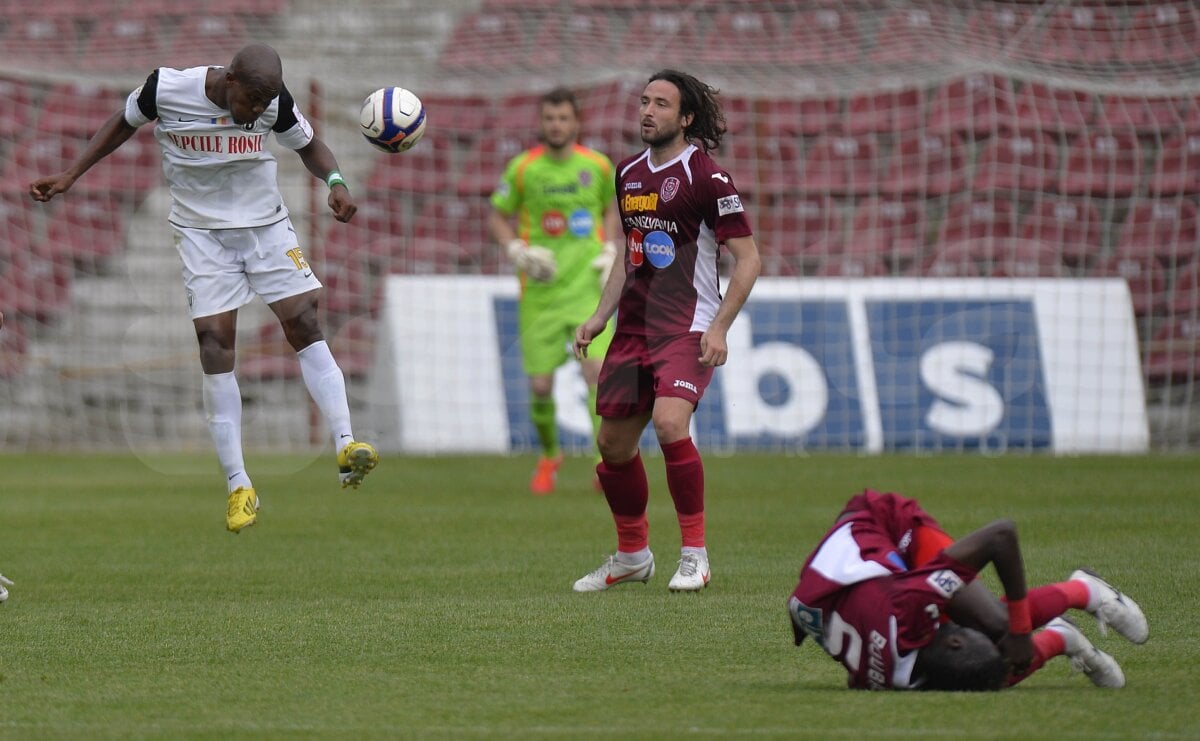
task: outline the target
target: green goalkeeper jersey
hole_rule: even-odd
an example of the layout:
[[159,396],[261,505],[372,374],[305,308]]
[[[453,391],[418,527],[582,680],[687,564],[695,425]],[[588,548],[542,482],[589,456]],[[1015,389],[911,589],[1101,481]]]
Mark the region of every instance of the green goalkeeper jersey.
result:
[[492,206],[505,215],[517,214],[519,236],[531,245],[539,245],[553,251],[557,265],[556,277],[547,283],[522,278],[523,299],[561,302],[577,299],[593,308],[600,292],[598,272],[590,265],[600,252],[603,240],[615,236],[603,234],[603,214],[615,200],[614,168],[610,160],[601,153],[576,144],[565,159],[556,159],[550,156],[546,147],[540,145],[523,152],[508,163],[497,188],[491,197]]

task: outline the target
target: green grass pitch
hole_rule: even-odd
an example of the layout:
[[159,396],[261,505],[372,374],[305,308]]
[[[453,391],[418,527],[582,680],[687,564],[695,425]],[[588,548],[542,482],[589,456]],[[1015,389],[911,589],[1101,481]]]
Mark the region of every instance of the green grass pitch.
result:
[[[250,467],[264,502],[259,525],[236,537],[224,531],[221,475],[211,452],[189,456],[71,456],[48,468],[49,457],[0,456],[0,570],[18,583],[0,613],[0,737],[419,736],[668,737],[672,736],[1126,738],[1200,738],[1200,712],[1195,711],[1200,647],[1195,628],[1200,600],[1200,457],[706,456],[712,585],[701,594],[670,594],[666,586],[678,555],[678,533],[658,457],[649,458],[651,542],[659,563],[654,580],[581,596],[569,587],[616,546],[604,499],[590,490],[590,465],[582,457],[566,461],[556,496],[536,498],[525,492],[533,458],[388,458],[357,493],[341,492],[328,457],[250,457]],[[793,648],[784,605],[805,556],[849,496],[867,486],[916,496],[955,535],[1005,515],[1018,521],[1031,585],[1063,579],[1077,565],[1091,565],[1141,602],[1151,624],[1150,642],[1134,647],[1080,615],[1083,630],[1123,665],[1129,685],[1122,691],[1099,691],[1060,658],[1019,688],[992,695],[862,693],[845,690],[843,670],[812,645]]]

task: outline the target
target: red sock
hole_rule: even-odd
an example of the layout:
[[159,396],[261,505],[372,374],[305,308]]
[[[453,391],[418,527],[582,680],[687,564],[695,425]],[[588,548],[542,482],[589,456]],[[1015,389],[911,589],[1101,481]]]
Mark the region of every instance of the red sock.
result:
[[1042,630],[1032,636],[1034,651],[1034,657],[1028,670],[1024,674],[1011,676],[1007,686],[1014,685],[1027,678],[1040,668],[1050,659],[1065,652],[1065,639],[1055,630]]
[[648,542],[648,527],[645,514],[648,500],[648,484],[640,452],[625,464],[609,464],[602,461],[595,469],[616,524],[618,536],[618,551],[634,552],[646,547]]
[[687,547],[705,547],[704,506],[704,474],[702,460],[692,440],[688,437],[662,446],[666,467],[666,477],[669,490],[675,505],[681,532],[682,546]]
[[1051,620],[1062,615],[1070,608],[1085,608],[1088,600],[1088,590],[1083,582],[1070,581],[1033,588],[1027,592],[1027,599],[1030,609],[1031,624],[1034,628],[1041,627]]

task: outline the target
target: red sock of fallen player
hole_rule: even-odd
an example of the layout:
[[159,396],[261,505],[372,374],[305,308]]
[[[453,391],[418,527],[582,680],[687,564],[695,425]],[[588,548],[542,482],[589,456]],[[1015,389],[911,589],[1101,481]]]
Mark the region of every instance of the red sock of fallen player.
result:
[[1030,610],[1031,623],[1034,628],[1041,627],[1053,619],[1062,615],[1070,608],[1085,609],[1088,601],[1088,590],[1085,583],[1077,581],[1068,581],[1034,588],[1029,590],[1026,597]]
[[1007,686],[1014,685],[1027,678],[1040,668],[1050,659],[1065,652],[1065,639],[1058,631],[1051,629],[1040,631],[1032,636],[1034,651],[1034,657],[1028,670],[1024,674],[1011,676]]
[[674,502],[680,527],[683,547],[703,548],[705,544],[704,497],[704,472],[701,457],[690,437],[662,446],[666,467],[666,477],[669,491]]

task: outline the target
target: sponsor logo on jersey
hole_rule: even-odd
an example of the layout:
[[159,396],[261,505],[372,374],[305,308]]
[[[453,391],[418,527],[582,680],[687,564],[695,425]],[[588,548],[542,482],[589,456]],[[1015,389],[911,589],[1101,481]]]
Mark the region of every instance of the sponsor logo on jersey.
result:
[[569,230],[571,234],[577,237],[586,237],[592,234],[594,227],[594,220],[592,214],[586,209],[578,209],[571,213],[568,225]]
[[744,211],[739,195],[730,195],[719,198],[717,202],[719,215],[723,216],[733,213],[738,213]]
[[577,193],[579,189],[578,183],[560,183],[558,184],[547,184],[543,186],[542,192],[546,195],[572,195]]
[[167,136],[179,150],[218,154],[230,154],[234,155],[258,153],[263,151],[263,135],[187,135],[168,132]]
[[723,173],[718,172],[711,175],[711,179],[717,179],[721,181],[726,184],[730,183],[729,177]]
[[951,570],[944,569],[934,572],[927,577],[927,583],[945,598],[950,598],[963,586],[963,582],[961,578]]
[[680,181],[675,177],[669,177],[661,183],[660,194],[664,202],[668,202],[672,200],[679,191]]
[[634,190],[638,190],[642,188],[642,183],[639,181],[628,181],[623,185],[623,190],[628,191]]
[[627,245],[631,264],[636,268],[641,266],[644,262],[643,243],[643,233],[639,230],[635,228],[630,230],[627,237]]
[[558,211],[552,210],[544,213],[541,220],[541,228],[544,233],[550,236],[559,236],[565,233],[567,226],[567,221],[565,215]]
[[655,268],[662,269],[668,267],[675,261],[676,249],[673,239],[665,232],[656,230],[646,234],[643,242],[642,249],[646,258]]
[[638,211],[653,211],[658,207],[659,194],[635,195],[626,194],[622,199],[622,210],[627,213]]
[[624,223],[631,228],[637,228],[647,231],[657,230],[678,234],[679,232],[678,224],[674,221],[647,215],[637,215],[624,218]]
[[692,383],[688,381],[680,379],[676,379],[673,384],[673,388],[684,388],[690,391],[694,394],[698,394],[699,393],[696,386]]

